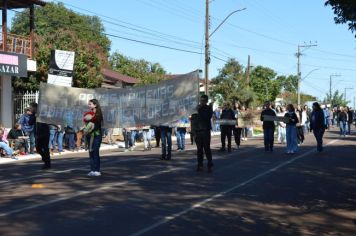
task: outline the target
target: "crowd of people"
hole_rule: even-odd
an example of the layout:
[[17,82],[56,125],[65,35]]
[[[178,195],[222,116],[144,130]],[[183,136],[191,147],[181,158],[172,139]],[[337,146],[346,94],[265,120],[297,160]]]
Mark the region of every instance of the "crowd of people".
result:
[[[253,123],[253,117],[248,116],[249,112],[245,107],[238,104],[232,105],[228,102],[224,102],[222,108],[218,107],[213,111],[212,103],[208,105],[208,97],[204,94],[200,99],[200,103],[195,113],[188,118],[183,118],[175,123],[156,126],[146,126],[139,128],[123,128],[124,151],[134,150],[137,139],[142,139],[144,146],[144,152],[152,149],[151,139],[156,138],[155,146],[161,148],[160,160],[172,160],[172,132],[177,137],[177,151],[185,151],[185,134],[190,133],[192,146],[195,142],[197,149],[197,171],[203,171],[204,152],[206,156],[208,172],[212,172],[213,162],[210,147],[211,135],[220,131],[221,151],[231,152],[233,148],[232,142],[235,141],[236,149],[240,148],[241,140],[247,140],[247,134]],[[74,128],[72,123],[68,122],[63,129],[61,125],[47,124],[36,122],[36,115],[37,104],[30,105],[11,130],[6,135],[4,127],[0,127],[0,148],[2,156],[12,157],[23,154],[32,154],[36,151],[40,154],[44,163],[43,169],[51,168],[50,153],[56,151],[61,153],[64,145],[71,151],[81,148],[88,150],[90,159],[90,169],[89,176],[101,176],[99,150],[102,142],[103,136],[112,134],[112,130],[103,128],[103,116],[98,99],[93,99],[89,101],[89,111],[83,115],[83,126],[79,128]],[[351,125],[356,120],[355,113],[348,107],[337,107],[330,109],[324,105],[320,106],[316,101],[311,110],[305,105],[296,107],[292,104],[274,107],[271,102],[266,102],[260,115],[260,119],[262,123],[264,142],[264,148],[266,152],[273,152],[274,148],[275,131],[277,131],[277,141],[281,144],[285,144],[287,154],[293,154],[297,152],[300,145],[302,145],[307,134],[313,132],[317,142],[317,151],[323,152],[323,136],[325,131],[335,126],[340,127],[340,136],[343,137],[351,133]]]

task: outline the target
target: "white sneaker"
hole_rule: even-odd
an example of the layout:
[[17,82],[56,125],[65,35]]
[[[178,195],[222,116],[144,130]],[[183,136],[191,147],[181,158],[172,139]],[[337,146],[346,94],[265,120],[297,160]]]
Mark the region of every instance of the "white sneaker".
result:
[[93,176],[101,176],[101,172],[95,171],[93,172]]
[[94,171],[90,171],[88,174],[88,176],[94,176]]

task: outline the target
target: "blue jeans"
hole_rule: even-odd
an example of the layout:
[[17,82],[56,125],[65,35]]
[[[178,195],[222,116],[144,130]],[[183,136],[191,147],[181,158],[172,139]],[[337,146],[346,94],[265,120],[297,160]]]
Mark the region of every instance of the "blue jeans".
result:
[[136,137],[137,131],[133,130],[132,132],[131,130],[131,135],[130,139],[131,141],[130,146],[135,146]]
[[28,148],[28,144],[30,147],[30,153],[33,153],[34,152],[35,144],[35,135],[34,131],[30,131],[32,132],[25,133],[25,135],[29,136],[29,139],[27,139],[27,144],[26,144]]
[[297,130],[295,125],[288,125],[287,123],[286,129],[287,147],[287,151],[289,152],[293,151],[293,152],[297,151]]
[[[100,172],[100,158],[99,151],[102,140],[101,134],[96,136],[94,136],[93,141],[92,147],[92,151],[90,153],[89,151],[90,163],[90,167],[91,171],[96,171]],[[86,138],[88,143],[90,143],[90,136],[87,136]]]
[[13,149],[9,147],[9,145],[4,142],[1,142],[0,140],[0,148],[1,148],[5,151],[6,155],[12,156],[13,152]]
[[324,129],[315,129],[317,130],[313,130],[313,132],[317,142],[317,149],[320,153],[323,149],[323,139]]
[[49,132],[50,132],[49,145],[49,149],[55,149],[56,144],[55,139],[56,134],[57,130],[55,129],[50,129]]
[[165,158],[170,159],[171,157],[172,141],[171,137],[172,133],[172,128],[165,127],[161,127],[161,132],[162,150],[162,158]]
[[74,150],[75,148],[75,139],[74,141],[75,137],[75,134],[73,133],[67,133],[66,136],[68,143],[69,148],[70,150]]
[[264,128],[264,141],[265,151],[273,151],[274,137],[274,128],[272,127],[270,128]]
[[346,121],[341,121],[339,122],[340,126],[340,136],[345,136],[346,134],[346,127],[347,129]]
[[176,137],[177,137],[177,141],[178,149],[183,150],[185,149],[185,140],[186,128],[177,128]]
[[61,152],[63,151],[63,141],[64,133],[62,132],[57,132],[57,136],[56,139],[57,137],[58,151]]

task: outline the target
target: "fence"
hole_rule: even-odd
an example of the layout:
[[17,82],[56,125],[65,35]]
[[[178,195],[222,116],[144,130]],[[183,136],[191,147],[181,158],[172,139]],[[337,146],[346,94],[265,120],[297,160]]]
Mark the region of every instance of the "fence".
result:
[[23,93],[14,94],[13,102],[14,112],[14,118],[16,122],[24,112],[25,108],[27,108],[28,107],[30,103],[34,102],[38,103],[39,91],[34,91],[36,92],[30,91],[25,91],[27,92]]

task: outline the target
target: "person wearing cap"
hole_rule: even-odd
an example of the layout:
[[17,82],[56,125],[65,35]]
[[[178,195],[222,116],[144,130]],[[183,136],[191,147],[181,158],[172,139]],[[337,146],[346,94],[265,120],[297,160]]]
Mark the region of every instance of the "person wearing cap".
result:
[[314,135],[316,139],[317,143],[317,150],[318,152],[322,152],[323,150],[323,137],[326,127],[325,118],[324,113],[319,104],[320,103],[315,102],[314,104],[313,102],[313,110],[311,114],[311,117],[310,128]]

